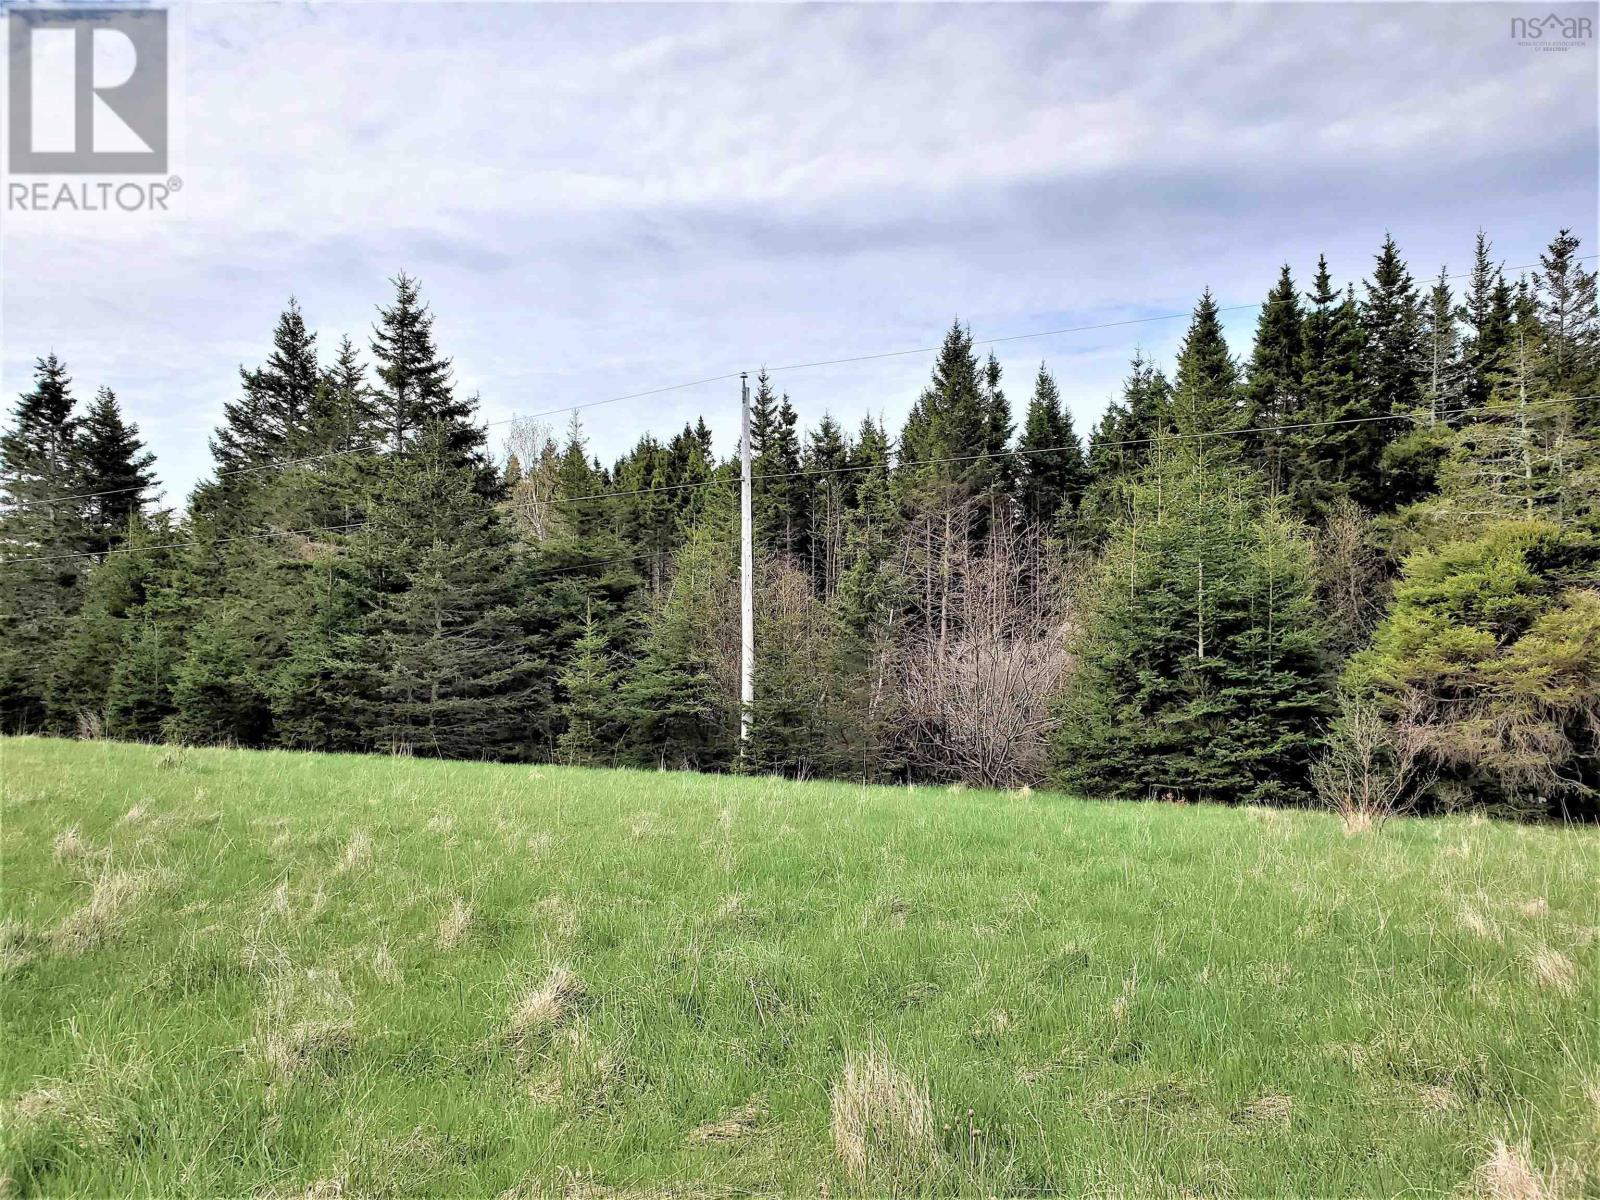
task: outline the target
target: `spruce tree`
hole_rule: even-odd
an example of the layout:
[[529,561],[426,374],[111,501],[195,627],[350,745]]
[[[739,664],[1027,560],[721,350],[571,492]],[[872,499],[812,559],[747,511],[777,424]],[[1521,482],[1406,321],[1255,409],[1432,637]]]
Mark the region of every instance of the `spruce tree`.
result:
[[219,473],[229,474],[303,455],[310,448],[310,421],[322,374],[316,358],[315,335],[308,330],[297,302],[292,296],[274,328],[273,350],[259,369],[240,368],[242,395],[224,404],[224,424],[213,435],[211,448]]
[[1594,438],[1600,435],[1600,356],[1600,303],[1597,299],[1596,271],[1585,271],[1577,254],[1580,247],[1579,239],[1563,228],[1540,258],[1542,270],[1533,276],[1545,344],[1542,365],[1545,386],[1553,393],[1586,398],[1575,402],[1575,416],[1579,430]]
[[1243,415],[1239,401],[1239,372],[1224,338],[1215,301],[1208,287],[1198,303],[1178,356],[1172,399],[1172,418],[1175,432],[1186,439],[1201,439],[1208,451],[1235,457],[1239,452],[1236,438],[1224,436],[1243,427]]
[[377,383],[371,394],[374,429],[392,454],[401,453],[419,439],[430,426],[438,426],[452,466],[472,470],[478,492],[491,499],[499,494],[500,478],[485,452],[485,434],[476,420],[476,398],[459,398],[453,388],[451,360],[441,357],[434,343],[432,313],[422,301],[417,281],[403,272],[391,281],[395,290],[393,303],[380,309],[371,344],[376,366]]
[[844,549],[848,511],[854,500],[858,481],[850,469],[850,447],[844,431],[830,415],[825,413],[816,429],[808,437],[803,460],[807,520],[805,534],[809,573],[819,595],[832,596],[844,567]]
[[315,453],[345,455],[368,449],[376,450],[384,431],[379,428],[375,405],[365,377],[365,369],[350,338],[346,336],[341,340],[334,362],[325,374],[314,396],[310,420],[310,441]]
[[[1344,408],[1337,418],[1349,423],[1334,433],[1341,479],[1352,499],[1370,509],[1391,508],[1404,497],[1392,484],[1393,469],[1386,470],[1386,452],[1391,441],[1407,432],[1409,425],[1388,418],[1421,418],[1425,414],[1423,354],[1424,307],[1411,276],[1392,237],[1386,236],[1371,279],[1364,283],[1365,298],[1361,308],[1363,340],[1362,385],[1359,404]],[[1408,445],[1402,459],[1408,479],[1416,473],[1414,453]]]
[[1036,523],[1047,524],[1059,519],[1070,520],[1074,517],[1088,481],[1088,469],[1069,414],[1063,406],[1054,379],[1041,362],[1027,414],[1018,454],[1019,498],[1023,513]]
[[84,520],[76,458],[80,426],[65,366],[53,354],[36,361],[34,388],[21,396],[13,409],[11,428],[0,439],[0,733],[37,729],[44,719],[51,662],[82,602],[82,582],[91,542]]
[[1464,302],[1459,314],[1468,329],[1463,344],[1463,407],[1469,410],[1463,419],[1468,420],[1485,405],[1495,388],[1509,340],[1510,296],[1501,268],[1491,257],[1492,244],[1482,229],[1477,234],[1473,265]]
[[1295,479],[1304,474],[1303,468],[1290,460],[1299,443],[1292,427],[1304,420],[1303,372],[1304,368],[1304,320],[1297,291],[1288,265],[1282,266],[1279,279],[1261,309],[1244,391],[1244,425],[1254,431],[1244,436],[1248,459],[1264,473],[1271,495],[1288,494]]
[[1461,340],[1457,324],[1457,310],[1445,267],[1440,272],[1430,292],[1424,319],[1422,345],[1425,372],[1424,395],[1430,424],[1441,420],[1443,414],[1456,412],[1463,404],[1463,367],[1461,359]]
[[372,683],[369,735],[379,748],[407,747],[416,753],[447,758],[525,758],[533,749],[535,730],[527,705],[534,688],[534,663],[517,607],[519,592],[512,538],[493,505],[480,491],[481,471],[476,463],[461,461],[459,432],[449,422],[431,421],[424,426],[401,454],[392,456],[386,476],[372,500],[368,522],[353,539],[352,553],[374,598],[358,644],[352,648]]
[[904,490],[925,492],[951,488],[965,498],[987,490],[997,478],[1000,465],[987,456],[994,452],[996,411],[986,400],[970,332],[957,321],[946,334],[927,386],[912,407],[900,439],[900,469],[897,473]]
[[572,657],[559,676],[560,689],[565,698],[561,706],[565,727],[558,739],[557,750],[561,758],[572,765],[590,766],[613,761],[620,732],[617,721],[617,674],[612,665],[604,631],[591,612],[585,612],[583,630],[573,647]]
[[74,447],[78,487],[84,496],[83,516],[89,549],[100,555],[120,542],[127,532],[131,520],[142,515],[158,482],[151,471],[155,456],[145,450],[137,425],[124,422],[115,393],[104,387],[97,394],[79,428]]
[[[133,635],[155,592],[165,581],[172,562],[172,552],[165,546],[175,537],[172,523],[164,515],[149,521],[134,515],[121,532],[117,553],[108,556],[89,576],[81,610],[70,623],[52,665],[47,688],[48,727],[66,734],[98,719],[109,733],[108,702],[113,675],[120,661],[132,650]],[[165,711],[151,723],[156,726]]]
[[1055,778],[1075,788],[1135,797],[1202,797],[1229,801],[1284,802],[1304,799],[1319,722],[1329,711],[1324,636],[1316,605],[1309,539],[1278,503],[1263,502],[1253,475],[1189,444],[1159,452],[1130,491],[1130,516],[1118,525],[1105,558],[1095,604],[1076,648],[1081,664],[1078,684],[1063,702],[1062,721],[1054,746]]

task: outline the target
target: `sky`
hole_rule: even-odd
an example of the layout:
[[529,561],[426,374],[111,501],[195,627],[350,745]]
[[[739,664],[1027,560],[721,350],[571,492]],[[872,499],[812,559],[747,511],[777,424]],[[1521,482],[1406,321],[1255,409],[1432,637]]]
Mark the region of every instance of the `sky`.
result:
[[[1019,423],[1041,359],[1054,372],[1082,433],[1093,427],[1138,347],[1170,367],[1185,319],[1205,286],[1226,306],[1256,304],[1287,262],[1305,287],[1321,252],[1342,284],[1362,277],[1389,232],[1420,277],[1466,269],[1480,227],[1509,268],[1529,264],[1562,226],[1597,252],[1597,44],[1555,54],[1517,43],[1511,18],[1546,14],[1549,4],[764,5],[294,4],[173,5],[173,171],[183,182],[167,213],[0,212],[0,390],[9,408],[46,352],[66,360],[80,397],[111,386],[152,447],[174,505],[211,466],[206,440],[245,367],[263,360],[277,313],[295,295],[327,355],[345,332],[363,346],[397,271],[418,276],[459,387],[477,393],[497,447],[512,417],[747,370],[934,346],[956,318],[994,346]],[[808,425],[828,412],[851,427],[870,412],[897,426],[929,376],[929,352],[774,374]],[[738,382],[723,380],[598,407],[583,414],[593,450],[608,463],[647,430],[665,436],[703,413],[725,454],[737,435]],[[1234,351],[1247,352],[1255,313],[1227,316]],[[1115,322],[1140,322],[1036,338],[1016,335]],[[1558,3],[1559,13],[1596,17],[1597,5]]]

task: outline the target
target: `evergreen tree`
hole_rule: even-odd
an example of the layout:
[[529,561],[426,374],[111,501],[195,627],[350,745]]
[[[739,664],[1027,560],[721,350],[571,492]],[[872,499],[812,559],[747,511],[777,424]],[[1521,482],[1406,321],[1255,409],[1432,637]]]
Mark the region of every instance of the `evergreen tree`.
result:
[[858,481],[851,469],[850,447],[842,427],[826,412],[818,426],[808,437],[803,463],[807,521],[805,533],[809,571],[815,590],[822,596],[833,596],[845,565],[845,543],[848,512],[855,499]]
[[263,690],[270,710],[274,743],[285,747],[323,752],[350,752],[371,749],[372,742],[361,718],[373,700],[374,684],[360,654],[359,630],[374,600],[359,570],[349,561],[347,546],[324,543],[304,548],[311,560],[308,572],[296,583],[287,620],[287,645],[279,658],[268,667]]
[[[224,424],[214,435],[210,444],[219,474],[228,476],[305,454],[310,446],[310,420],[322,375],[316,356],[315,335],[307,329],[297,302],[292,296],[274,328],[274,349],[259,369],[240,368],[242,396],[224,404]],[[237,479],[223,483],[225,493],[237,483]]]
[[623,752],[636,765],[715,769],[733,762],[740,722],[736,659],[728,662],[726,649],[737,646],[737,567],[734,548],[737,513],[731,493],[717,491],[680,554],[676,574],[652,622],[643,653],[618,688],[618,706],[626,729]]
[[1457,309],[1445,269],[1442,268],[1430,292],[1424,319],[1422,343],[1426,374],[1424,393],[1430,423],[1438,421],[1442,414],[1454,412],[1462,406],[1464,385],[1460,335],[1457,325]]
[[499,495],[500,478],[484,451],[486,436],[476,421],[476,398],[458,398],[451,383],[452,361],[440,356],[434,344],[432,313],[421,300],[417,281],[403,272],[392,281],[396,292],[392,305],[381,308],[371,345],[376,364],[377,385],[371,395],[374,426],[391,453],[400,453],[419,439],[430,426],[439,426],[451,466],[472,470],[477,491],[489,498]]
[[[963,498],[979,494],[995,485],[1002,467],[993,457],[999,421],[998,407],[986,398],[969,330],[956,321],[946,335],[932,372],[932,380],[913,405],[900,439],[900,478],[903,492],[953,490]],[[985,455],[982,459],[971,458],[976,453]]]
[[617,725],[617,675],[612,666],[603,629],[590,612],[586,612],[582,634],[574,645],[572,658],[560,675],[560,686],[565,698],[562,708],[565,728],[559,737],[557,749],[562,759],[573,765],[596,765],[613,760],[620,731]]
[[1127,482],[1156,450],[1158,439],[1173,432],[1172,390],[1163,373],[1140,351],[1136,351],[1120,401],[1112,401],[1090,437],[1086,463],[1086,486],[1077,517],[1063,532],[1084,547],[1100,547],[1127,506]]
[[[1393,417],[1421,417],[1425,414],[1423,358],[1424,308],[1411,276],[1392,237],[1386,237],[1370,281],[1364,282],[1365,300],[1360,311],[1363,335],[1362,390],[1359,405],[1344,408],[1339,418],[1349,423],[1332,434],[1342,481],[1352,498],[1369,509],[1392,508],[1402,497],[1384,466],[1390,441],[1406,432],[1407,425],[1387,419]],[[1404,459],[1407,476],[1415,474],[1415,455],[1408,446]]]
[[1013,432],[1010,406],[1001,385],[1002,369],[992,349],[984,366],[981,387],[984,414],[983,437],[980,449],[991,458],[993,463],[991,486],[1000,491],[1009,493],[1014,491],[1016,465],[1010,453],[1010,442]]
[[754,408],[765,413],[759,432],[752,413],[752,503],[755,540],[759,546],[772,552],[793,555],[804,553],[804,534],[809,521],[806,483],[801,477],[802,466],[797,414],[786,394],[775,399],[765,370],[758,375]]
[[1324,636],[1316,605],[1309,543],[1301,527],[1275,504],[1263,504],[1250,475],[1186,444],[1175,453],[1161,452],[1145,469],[1131,493],[1131,517],[1118,526],[1106,555],[1096,604],[1077,648],[1081,663],[1079,684],[1065,700],[1054,755],[1056,777],[1071,787],[1130,796],[1183,796],[1255,802],[1282,802],[1303,799],[1319,721],[1328,711]]
[[90,539],[82,515],[83,500],[78,499],[77,442],[80,427],[65,366],[53,354],[37,361],[33,390],[20,396],[13,410],[13,426],[0,439],[0,733],[38,729],[45,716],[45,699],[53,658],[82,602],[82,581]]
[[1249,459],[1265,473],[1271,495],[1290,492],[1294,480],[1304,475],[1304,469],[1289,460],[1299,444],[1290,427],[1304,420],[1303,373],[1305,363],[1304,320],[1297,291],[1288,266],[1283,265],[1279,279],[1261,309],[1244,392],[1244,427],[1257,431],[1246,435],[1246,449]]
[[1552,393],[1587,398],[1574,403],[1578,429],[1592,437],[1600,436],[1600,399],[1595,398],[1600,389],[1600,304],[1597,300],[1596,271],[1585,271],[1578,256],[1579,239],[1563,228],[1541,257],[1542,271],[1535,274],[1534,281],[1545,343],[1542,366],[1545,387]]
[[[48,726],[63,733],[77,729],[82,721],[100,719],[109,732],[108,703],[112,679],[118,664],[131,648],[132,635],[153,594],[170,568],[172,556],[165,546],[173,537],[172,523],[163,517],[149,522],[134,515],[119,537],[117,553],[109,556],[90,574],[81,610],[68,627],[52,666],[47,690]],[[157,727],[163,711],[151,725]]]
[[369,520],[353,540],[353,555],[375,600],[354,650],[374,686],[369,732],[377,747],[408,747],[417,753],[450,758],[526,757],[532,749],[535,725],[527,709],[535,667],[517,611],[518,587],[512,539],[491,502],[481,494],[479,465],[459,459],[462,442],[453,425],[437,421],[426,424],[404,452],[395,456],[373,501]]
[[1216,302],[1207,288],[1197,305],[1179,353],[1172,399],[1173,430],[1184,438],[1203,438],[1207,451],[1233,457],[1239,453],[1237,439],[1224,436],[1209,439],[1208,435],[1230,433],[1243,427],[1243,414],[1240,406],[1238,369],[1224,339]]
[[1469,410],[1465,420],[1485,404],[1494,390],[1509,340],[1510,294],[1499,265],[1494,263],[1491,256],[1492,244],[1481,229],[1476,240],[1473,265],[1464,304],[1459,314],[1468,329],[1463,344],[1463,407]]
[[163,723],[162,732],[166,739],[186,744],[254,746],[264,745],[271,727],[271,714],[266,693],[266,681],[260,676],[255,656],[250,653],[250,638],[242,631],[246,616],[227,603],[213,607],[188,636],[187,652],[172,677],[172,715]]
[[165,623],[157,619],[146,605],[132,620],[124,638],[124,652],[113,669],[106,700],[107,726],[110,733],[121,739],[136,741],[159,741],[162,737],[166,722],[174,712],[173,692],[181,658],[180,646]]
[[100,555],[117,544],[126,533],[131,521],[143,514],[151,492],[158,484],[150,469],[155,457],[146,451],[137,426],[124,422],[116,396],[109,388],[101,388],[79,427],[74,446],[78,490],[85,498],[82,510],[88,549]]
[[324,376],[314,396],[310,419],[310,443],[316,453],[346,455],[365,449],[375,449],[383,436],[372,395],[365,379],[365,369],[350,338],[346,336],[341,341],[333,364]]
[[1023,512],[1036,523],[1049,523],[1062,514],[1068,519],[1074,516],[1088,481],[1088,469],[1068,411],[1062,405],[1056,383],[1042,362],[1028,409],[1018,457],[1019,497]]

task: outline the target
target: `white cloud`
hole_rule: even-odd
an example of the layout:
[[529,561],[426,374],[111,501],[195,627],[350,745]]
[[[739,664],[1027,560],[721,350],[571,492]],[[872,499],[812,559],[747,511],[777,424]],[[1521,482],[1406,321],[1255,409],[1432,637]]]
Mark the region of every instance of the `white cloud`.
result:
[[[482,392],[487,417],[599,398],[744,367],[933,343],[956,313],[984,336],[1186,309],[1208,282],[1226,303],[1259,299],[1286,259],[1304,276],[1322,250],[1346,279],[1363,271],[1385,230],[1392,230],[1421,274],[1463,259],[1481,223],[1513,262],[1527,261],[1561,224],[1594,242],[1596,73],[1593,56],[1536,54],[1513,45],[1502,5],[804,6],[210,5],[185,8],[183,190],[172,218],[4,217],[3,387],[26,388],[32,358],[53,348],[69,361],[83,391],[114,385],[158,449],[166,478],[184,488],[206,467],[204,433],[235,389],[237,364],[261,358],[275,313],[293,291],[328,344],[344,330],[362,338],[395,270],[419,273],[462,385]],[[1170,353],[1182,321],[1004,346],[1009,391],[1019,408],[1039,357],[1051,358],[1085,429],[1112,390],[1135,344]],[[903,413],[925,375],[926,359],[907,358],[783,377],[805,416]],[[595,446],[610,456],[648,424],[659,431],[706,411],[725,448],[732,433],[731,390],[706,388],[598,410]]]

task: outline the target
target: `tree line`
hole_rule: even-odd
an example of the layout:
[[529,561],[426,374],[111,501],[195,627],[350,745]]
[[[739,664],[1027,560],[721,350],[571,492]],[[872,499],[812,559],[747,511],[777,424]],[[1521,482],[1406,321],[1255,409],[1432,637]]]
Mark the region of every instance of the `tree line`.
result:
[[1171,371],[1140,352],[1098,424],[1081,440],[1046,363],[1014,408],[999,365],[957,321],[899,432],[868,416],[852,431],[825,414],[811,429],[765,371],[753,383],[758,656],[750,743],[739,746],[737,459],[718,457],[703,419],[662,440],[648,434],[608,467],[592,454],[577,412],[563,431],[524,420],[495,454],[473,398],[457,388],[415,279],[399,275],[363,350],[347,337],[326,353],[292,299],[210,441],[214,467],[179,514],[154,506],[154,462],[108,388],[80,411],[65,364],[45,356],[0,445],[0,728],[212,744],[1016,786],[1049,783],[1098,794],[1292,805],[1319,795],[1354,812],[1481,805],[1525,813],[1593,814],[1600,776],[1600,310],[1577,238],[1562,230],[1530,274],[1511,280],[1480,233],[1469,273],[1419,283],[1389,238],[1363,280],[1339,286],[1321,258],[1305,288],[1286,265],[1265,298],[1248,354],[1234,355],[1209,290],[1199,300]]

